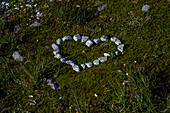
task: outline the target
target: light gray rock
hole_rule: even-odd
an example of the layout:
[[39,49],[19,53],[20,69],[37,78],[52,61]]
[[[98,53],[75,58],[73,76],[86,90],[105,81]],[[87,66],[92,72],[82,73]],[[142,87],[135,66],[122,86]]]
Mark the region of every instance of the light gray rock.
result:
[[58,83],[53,79],[49,78],[51,79],[47,79],[47,81],[46,81],[48,86],[49,86],[54,90],[58,89],[59,87]]
[[93,43],[91,40],[87,40],[86,42],[86,46],[90,47],[91,45],[92,47]]
[[79,72],[80,72],[80,69],[78,65],[73,65],[72,67],[74,71]]
[[53,53],[55,57],[60,51],[59,48],[58,50],[54,50]]
[[31,98],[35,97],[32,95],[27,96],[30,98]]
[[104,53],[104,55],[105,57],[110,56],[111,56],[110,53]]
[[102,5],[104,6],[98,7],[98,11],[102,11],[106,6],[107,5]]
[[59,59],[62,57],[59,53],[58,53],[53,57]]
[[82,36],[81,43],[82,41],[82,43],[87,41],[88,39],[89,41],[89,37],[87,36]]
[[73,38],[70,36],[64,36],[62,39],[63,41],[68,40]]
[[116,37],[112,37],[109,39],[113,42],[114,42],[119,39]]
[[121,42],[117,37],[113,37],[110,39],[113,43],[114,41],[116,45],[120,45],[121,43]]
[[74,61],[68,60],[67,59],[66,64],[70,64],[69,65],[75,62],[72,62]]
[[98,38],[92,40],[96,43],[94,44],[98,44],[102,41]]
[[56,43],[59,45],[63,44],[62,43],[62,39],[60,38],[56,40]]
[[42,24],[37,21],[33,21],[35,22],[28,26],[31,27],[37,27],[41,25]]
[[122,73],[122,70],[118,70],[119,73]]
[[22,62],[23,61],[23,57],[20,55],[18,51],[15,51],[12,55],[12,57],[15,59],[13,60],[20,61]]
[[62,63],[66,63],[67,60],[65,58],[61,58],[60,60]]
[[93,66],[93,63],[89,62],[90,63],[85,63],[85,65],[89,68]]
[[122,44],[118,46],[118,51],[123,52],[124,46],[124,44]]
[[57,44],[52,44],[53,51],[54,50],[59,50],[59,46],[55,45]]
[[86,65],[84,64],[79,65],[84,69],[86,68]]
[[94,66],[95,65],[99,65],[100,64],[99,59],[97,59],[93,61]]
[[101,41],[105,41],[109,40],[109,37],[104,35],[103,36],[102,35],[100,39]]
[[74,40],[77,41],[81,39],[81,36],[79,34],[75,34],[73,37]]
[[68,64],[72,66],[76,64],[73,63]]
[[106,62],[107,61],[107,57],[100,57],[98,58],[100,62]]
[[117,45],[120,45],[121,43],[121,41],[119,39],[115,41],[116,46]]
[[144,5],[141,10],[144,11],[148,11],[149,7],[149,5]]
[[118,51],[115,51],[114,54],[117,55],[118,55]]

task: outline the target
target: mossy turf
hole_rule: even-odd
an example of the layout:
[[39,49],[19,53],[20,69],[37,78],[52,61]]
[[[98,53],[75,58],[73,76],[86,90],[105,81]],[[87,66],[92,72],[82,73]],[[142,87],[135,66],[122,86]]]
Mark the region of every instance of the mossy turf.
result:
[[[29,27],[25,24],[31,24],[37,19],[35,18],[29,21],[30,15],[35,15],[34,8],[30,8],[18,10],[11,9],[11,11],[3,14],[0,18],[0,81],[0,107],[5,108],[5,112],[22,112],[27,111],[43,113],[44,112],[104,112],[168,112],[169,106],[169,58],[169,3],[165,0],[123,0],[119,1],[113,0],[112,2],[104,0],[97,1],[93,0],[86,0],[82,2],[81,0],[74,0],[58,2],[48,2],[48,0],[42,2],[35,0],[38,5],[38,10],[44,14],[40,21],[42,26],[36,27]],[[78,73],[74,71],[71,66],[62,63],[57,59],[55,59],[52,52],[51,44],[56,42],[57,39],[68,35],[72,36],[75,34],[85,35],[90,37],[90,39],[99,38],[103,35],[114,36],[119,38],[125,45],[125,50],[123,54],[108,59],[108,61],[92,68],[88,68]],[[102,56],[104,52],[115,51],[117,47],[114,43],[106,42],[100,43],[89,48],[83,43],[69,40],[62,43],[61,48],[61,54],[67,58],[76,62],[79,64],[93,61],[95,59]],[[58,82],[60,89],[52,90],[43,80],[44,77],[49,78],[53,78]],[[23,62],[17,62],[11,57],[12,53],[17,49],[24,58]],[[147,12],[142,12],[141,9],[144,4],[151,6]],[[15,34],[14,26],[20,24],[20,31]],[[96,9],[103,5],[107,6],[100,12]],[[37,105],[29,105],[34,99]],[[33,98],[29,98],[28,95],[33,95]],[[20,5],[14,1],[12,4]],[[75,6],[80,4],[80,8]],[[81,52],[85,49],[85,53]],[[26,2],[21,3],[26,5]],[[120,69],[122,73],[118,72]]]

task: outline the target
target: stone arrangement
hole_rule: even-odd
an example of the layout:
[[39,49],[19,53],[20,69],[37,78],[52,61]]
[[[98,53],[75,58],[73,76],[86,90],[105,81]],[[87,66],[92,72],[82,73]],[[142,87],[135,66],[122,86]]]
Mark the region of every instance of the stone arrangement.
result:
[[[82,38],[79,34],[75,34],[73,37],[73,38],[70,36],[64,36],[62,39],[60,38],[56,40],[56,44],[52,44],[52,47],[54,51],[53,50],[54,58],[60,59],[59,60],[63,63],[65,63],[71,65],[74,71],[79,72],[83,69],[92,67],[95,65],[99,65],[99,64],[107,61],[110,56],[114,55],[116,56],[120,51],[123,55],[124,48],[124,44],[122,44],[120,40],[116,37],[113,37],[109,38],[109,36],[104,36],[106,35],[101,36],[101,38],[98,38],[91,40],[90,39],[88,36],[82,36]],[[105,55],[102,57],[97,58],[99,59],[94,59],[94,61],[93,62],[89,62],[84,64],[77,65],[79,64],[75,64],[75,62],[71,60],[63,58],[61,54],[60,53],[60,49],[59,45],[61,45],[64,41],[69,40],[70,40],[73,39],[75,41],[82,41],[80,42],[85,43],[86,46],[89,47],[93,46],[95,44],[99,44],[101,42],[107,41],[111,40],[110,41],[115,43],[118,47],[117,46],[117,51],[113,52],[109,52],[103,54]]]

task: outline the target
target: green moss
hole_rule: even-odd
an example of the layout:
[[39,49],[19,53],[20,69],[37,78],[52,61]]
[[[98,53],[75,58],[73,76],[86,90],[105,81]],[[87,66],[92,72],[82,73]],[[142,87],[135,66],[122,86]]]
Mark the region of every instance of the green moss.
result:
[[[10,15],[4,13],[0,20],[0,78],[1,80],[0,85],[2,94],[0,97],[1,106],[5,108],[6,112],[22,112],[25,110],[35,112],[76,112],[75,108],[80,112],[124,112],[128,111],[137,112],[166,112],[168,109],[168,82],[169,68],[168,55],[169,57],[168,40],[169,42],[168,28],[169,24],[168,5],[167,1],[163,0],[153,0],[147,1],[141,0],[136,3],[127,0],[110,2],[102,0],[103,1],[97,3],[95,0],[91,0],[83,1],[80,0],[67,2],[65,1],[52,3],[47,1],[38,2],[38,10],[43,13],[44,17],[40,20],[42,26],[29,28],[25,23],[32,24],[36,19],[29,21],[29,15],[36,15],[33,11],[34,9],[29,8],[27,13],[24,13],[24,10],[17,11],[15,10],[11,10]],[[53,57],[52,48],[48,49],[44,47],[46,45],[51,46],[51,44],[56,42],[57,39],[69,35],[73,36],[75,34],[79,34],[89,36],[90,39],[99,38],[103,35],[114,36],[118,37],[125,45],[125,49],[124,54],[117,56],[112,56],[108,61],[92,68],[88,68],[78,73],[72,70],[71,66],[62,63]],[[110,41],[100,43],[89,48],[83,43],[70,40],[62,43],[61,48],[61,54],[68,59],[75,61],[79,64],[83,63],[90,62],[99,57],[103,56],[103,53],[111,51],[115,51],[117,47],[114,43],[109,45]],[[44,77],[53,78],[58,82],[60,89],[56,90],[52,90],[43,80]],[[11,54],[18,49],[25,60],[22,62],[17,62],[12,59]],[[145,12],[140,11],[144,3],[150,5],[149,11]],[[14,33],[13,27],[18,24],[21,24],[21,29],[16,33]],[[100,12],[96,8],[105,4],[106,5],[105,9]],[[34,106],[29,105],[34,99],[38,104]],[[128,23],[133,21],[135,20],[137,24],[133,25],[129,25]],[[29,95],[35,95],[32,99],[28,98]],[[117,71],[122,69],[122,74]],[[76,5],[80,5],[80,8],[76,8]],[[82,50],[86,50],[84,54],[82,54]],[[96,93],[99,97],[94,97]],[[48,7],[44,6],[45,4],[50,6]],[[126,80],[127,84],[123,85]],[[149,16],[150,20],[146,20]]]

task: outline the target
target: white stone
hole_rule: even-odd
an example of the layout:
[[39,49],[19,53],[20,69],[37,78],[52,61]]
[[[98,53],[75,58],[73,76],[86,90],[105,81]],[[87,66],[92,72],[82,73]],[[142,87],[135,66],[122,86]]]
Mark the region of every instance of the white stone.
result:
[[37,21],[33,21],[35,22],[28,26],[31,27],[37,27],[41,25],[42,24]]
[[62,63],[66,63],[67,60],[65,58],[61,58],[60,60]]
[[105,41],[109,40],[109,37],[104,35],[103,36],[102,35],[100,39],[101,41]]
[[119,39],[116,37],[112,37],[109,39],[113,42],[114,42]]
[[93,63],[89,62],[90,63],[85,63],[85,65],[89,68],[93,66]]
[[72,67],[74,71],[79,72],[80,72],[80,69],[78,65],[73,65]]
[[18,51],[15,51],[12,55],[12,57],[15,59],[13,60],[20,61],[22,62],[23,61],[23,57],[20,55]]
[[57,54],[53,57],[59,59],[62,57],[60,54]]
[[89,41],[89,37],[87,36],[82,36],[81,43],[82,41],[82,43],[87,41],[88,39]]
[[79,65],[84,69],[86,68],[86,65],[84,64]]
[[93,96],[98,97],[98,95],[96,94]]
[[104,55],[105,57],[110,56],[111,56],[110,53],[104,53]]
[[68,64],[72,66],[76,64],[73,63]]
[[61,45],[62,41],[62,39],[60,38],[56,40],[56,43],[59,45]]
[[67,60],[66,63],[67,64],[75,63],[73,61],[69,60]]
[[122,73],[122,70],[118,70],[119,73]]
[[76,7],[80,7],[80,5],[76,5]]
[[144,11],[148,11],[149,7],[149,5],[144,5],[141,10]]
[[102,11],[106,6],[104,5],[100,7],[98,7],[98,11]]
[[121,43],[121,41],[119,39],[115,41],[116,46],[117,45],[120,45]]
[[95,42],[95,44],[99,44],[101,40],[98,38],[92,40]]
[[47,79],[47,81],[46,81],[48,86],[49,86],[54,90],[58,89],[59,87],[58,83],[53,79]]
[[53,53],[55,57],[60,51],[59,48],[58,50],[54,50]]
[[73,38],[70,36],[64,36],[62,39],[63,41],[68,40]]
[[121,43],[121,41],[116,37],[111,37],[110,41],[111,40],[113,43],[114,41],[116,45],[120,45]]
[[29,4],[26,4],[27,7],[33,7]]
[[59,46],[55,45],[57,44],[52,44],[53,51],[54,50],[59,50]]
[[73,37],[74,40],[77,41],[81,39],[81,36],[79,34],[75,34]]
[[117,55],[118,55],[118,51],[115,51],[114,54]]
[[93,43],[91,40],[87,40],[86,42],[86,46],[90,47],[91,45],[92,47]]
[[100,64],[99,59],[97,59],[93,61],[94,66],[95,65],[99,65]]
[[31,98],[35,97],[32,95],[27,96],[30,98]]
[[123,52],[124,44],[118,46],[118,50],[121,52]]
[[107,57],[99,57],[98,60],[99,58],[100,62],[106,62],[107,61]]

